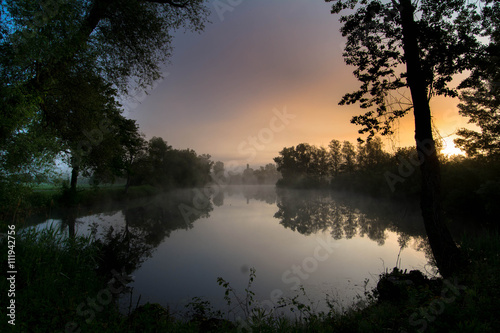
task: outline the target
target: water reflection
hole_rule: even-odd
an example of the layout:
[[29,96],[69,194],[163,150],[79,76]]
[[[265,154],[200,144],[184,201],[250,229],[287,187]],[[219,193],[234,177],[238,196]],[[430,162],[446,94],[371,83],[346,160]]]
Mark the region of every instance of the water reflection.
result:
[[213,303],[222,300],[223,292],[216,283],[216,278],[220,276],[243,289],[247,282],[247,271],[243,272],[242,267],[256,267],[257,274],[256,294],[267,298],[275,288],[291,293],[290,284],[283,280],[283,274],[313,255],[318,245],[318,238],[331,240],[339,246],[303,281],[312,292],[311,297],[321,301],[326,293],[334,289],[342,291],[342,297],[353,297],[351,281],[361,286],[364,279],[382,271],[380,257],[393,264],[401,248],[409,247],[404,254],[404,268],[422,268],[426,263],[423,253],[418,251],[424,244],[425,234],[417,205],[396,205],[379,200],[321,191],[278,190],[272,186],[229,186],[225,188],[200,189],[177,191],[144,200],[138,200],[111,206],[85,208],[59,215],[61,226],[70,236],[93,232],[102,248],[102,261],[99,269],[105,275],[114,270],[135,275],[133,304],[138,303],[137,295],[142,295],[141,302],[157,302],[163,305],[184,305],[191,297],[205,296]]
[[277,189],[277,204],[278,210],[274,215],[284,227],[305,235],[315,234],[319,232],[328,232],[335,239],[351,239],[356,236],[365,236],[383,246],[387,237],[386,230],[398,233],[400,245],[404,247],[412,236],[419,241],[417,246],[421,248],[425,246],[425,231],[417,206],[411,203],[398,205],[375,198],[358,196],[354,197],[349,195],[325,191],[283,190]]
[[276,203],[277,198],[277,194],[276,187],[271,185],[249,185],[245,186],[227,186],[223,191],[228,197],[235,196],[242,194],[245,199],[247,204],[250,204],[250,201],[253,200],[261,201],[271,205]]
[[[213,208],[210,197],[200,196],[200,190],[180,190],[173,193],[167,193],[157,196],[146,201],[141,200],[132,202],[123,203],[123,208],[114,204],[110,206],[79,207],[74,209],[66,209],[55,213],[55,217],[59,217],[60,223],[60,230],[70,237],[80,234],[84,235],[93,234],[101,249],[98,272],[108,276],[112,271],[124,271],[129,274],[138,269],[144,261],[149,258],[156,247],[169,237],[173,231],[181,229],[188,230],[192,228],[195,221],[201,218],[208,218]],[[199,198],[205,198],[201,204]],[[118,221],[113,220],[118,215]],[[51,219],[50,224],[57,219]]]

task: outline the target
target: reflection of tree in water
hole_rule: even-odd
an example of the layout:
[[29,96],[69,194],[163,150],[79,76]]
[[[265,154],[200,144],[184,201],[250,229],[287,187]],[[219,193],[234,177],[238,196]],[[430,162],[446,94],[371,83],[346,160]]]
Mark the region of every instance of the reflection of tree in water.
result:
[[[105,249],[109,248],[108,253],[115,257],[110,261],[115,265],[121,265],[121,267],[126,267],[127,272],[137,269],[144,260],[151,256],[151,252],[167,237],[169,237],[172,231],[180,229],[191,229],[195,221],[203,217],[208,217],[213,208],[208,197],[202,205],[194,205],[196,193],[190,190],[184,190],[165,194],[156,197],[145,205],[132,208],[128,208],[123,211],[125,218],[125,225],[120,232],[113,233],[111,229],[105,237]],[[189,218],[182,214],[180,207],[182,206],[189,210]]]
[[146,259],[150,257],[154,246],[146,241],[148,233],[138,228],[130,227],[128,222],[126,221],[124,226],[117,230],[112,226],[108,227],[104,233],[99,237],[97,241],[101,248],[100,255],[99,271],[103,274],[108,274],[113,270],[120,272],[124,269],[126,273],[130,273],[139,267]]
[[224,202],[224,191],[220,190],[214,194],[213,200],[213,204],[217,207],[223,206]]
[[409,237],[414,237],[417,241],[417,246],[421,247],[425,238],[425,233],[419,214],[407,214],[408,206],[398,206],[382,200],[357,197],[341,196],[334,193],[321,191],[289,190],[277,190],[278,196],[277,202],[278,210],[274,215],[284,227],[306,235],[314,234],[320,232],[328,232],[336,239],[350,239],[358,235],[362,237],[366,236],[380,245],[385,244],[386,230],[398,233],[400,239],[400,243],[404,248],[408,243]]
[[[191,190],[181,190],[157,196],[145,203],[136,206],[132,205],[122,210],[124,218],[122,223],[117,226],[103,226],[94,221],[92,228],[101,249],[99,268],[100,273],[107,275],[113,270],[120,272],[124,269],[129,274],[138,268],[145,260],[151,256],[153,250],[167,237],[175,230],[192,228],[195,221],[203,217],[208,217],[213,208],[209,198],[202,203],[194,204],[197,193]],[[76,214],[69,214],[63,220],[63,224],[67,226],[70,232],[74,237]],[[188,210],[188,219],[180,210],[181,206]],[[98,228],[102,228],[101,233],[97,235]]]
[[275,204],[277,199],[276,188],[274,185],[243,185],[239,186],[228,186],[224,188],[224,192],[230,197],[237,194],[243,194],[243,195],[249,205],[251,200],[256,200],[265,202],[268,204]]

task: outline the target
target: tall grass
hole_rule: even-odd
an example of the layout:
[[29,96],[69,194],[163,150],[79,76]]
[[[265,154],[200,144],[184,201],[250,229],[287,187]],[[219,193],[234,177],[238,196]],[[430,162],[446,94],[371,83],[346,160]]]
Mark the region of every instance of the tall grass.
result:
[[[443,301],[444,280],[436,280],[419,285],[403,283],[405,298],[386,301],[377,300],[377,292],[366,291],[364,302],[347,309],[338,310],[333,304],[329,304],[330,312],[315,312],[311,304],[303,303],[294,297],[278,302],[278,309],[286,307],[294,310],[300,315],[295,318],[288,318],[261,306],[254,300],[255,294],[250,290],[257,273],[250,271],[249,283],[243,291],[234,290],[228,281],[218,278],[221,294],[237,314],[237,309],[245,321],[229,321],[228,313],[213,310],[208,302],[196,297],[189,305],[189,316],[181,320],[172,316],[168,310],[158,305],[148,305],[140,307],[127,318],[120,314],[114,302],[99,306],[91,320],[81,312],[93,308],[88,301],[94,299],[105,288],[108,277],[99,276],[96,272],[99,262],[100,249],[93,241],[92,236],[71,238],[61,233],[55,226],[44,229],[29,228],[19,231],[16,237],[16,326],[12,327],[7,324],[5,313],[7,298],[2,296],[0,303],[1,313],[0,332],[65,332],[68,324],[74,322],[77,328],[69,332],[399,332],[496,332],[500,322],[497,312],[500,307],[500,237],[498,233],[487,233],[479,237],[462,239],[461,245],[471,262],[469,269],[452,282],[461,286],[456,294],[446,291],[446,298],[451,300]],[[382,278],[408,278],[401,272],[383,274]],[[6,278],[0,278],[0,291],[5,292],[8,288]],[[7,241],[0,238],[0,251],[7,254]],[[1,266],[6,268],[6,256],[2,254]]]
[[[96,295],[103,285],[103,278],[98,276],[95,272],[98,262],[99,249],[93,243],[91,237],[80,237],[70,238],[62,233],[56,227],[52,226],[46,229],[39,230],[32,228],[17,231],[15,248],[17,273],[16,278],[16,326],[11,328],[18,332],[49,332],[64,331],[67,323],[77,318],[77,306],[85,301],[86,295]],[[0,243],[0,253],[7,253],[7,242],[4,238]],[[5,291],[9,289],[5,278],[1,278],[0,283],[0,290]],[[7,305],[7,299],[2,297],[1,308],[5,309]],[[2,267],[7,267],[6,256],[2,256]],[[7,324],[4,315],[1,322],[0,327]],[[111,307],[104,312],[111,313],[115,310]]]

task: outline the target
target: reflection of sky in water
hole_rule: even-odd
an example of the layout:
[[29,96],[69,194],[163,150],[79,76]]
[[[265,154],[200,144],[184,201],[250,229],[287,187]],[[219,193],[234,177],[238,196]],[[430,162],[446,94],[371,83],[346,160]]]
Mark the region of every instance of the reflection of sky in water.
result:
[[[148,260],[135,272],[134,295],[136,299],[141,293],[141,302],[156,302],[171,305],[173,309],[181,310],[192,297],[205,297],[215,305],[223,307],[224,289],[216,284],[217,277],[222,277],[243,295],[248,279],[247,267],[255,267],[257,277],[252,288],[258,301],[268,300],[273,290],[280,289],[287,297],[297,294],[291,290],[298,278],[304,286],[309,297],[315,301],[324,300],[326,293],[335,297],[343,304],[351,304],[355,296],[364,292],[364,278],[370,278],[372,288],[380,273],[395,266],[399,249],[397,233],[386,231],[385,245],[381,246],[366,237],[355,236],[351,239],[333,240],[327,231],[309,237],[282,227],[274,217],[278,207],[260,201],[250,200],[248,204],[241,194],[225,198],[223,206],[214,208],[208,219],[202,219],[195,222],[192,230],[175,230],[155,251],[152,258]],[[422,251],[418,252],[410,246],[402,251],[402,269],[424,268],[427,261]],[[310,273],[302,270],[298,273],[292,272],[293,265],[301,266],[306,258],[314,256],[317,247],[321,246],[318,237],[325,243],[334,244],[328,253],[323,249],[317,252],[321,258],[328,257],[323,261],[306,259]],[[282,279],[284,273],[286,284]],[[313,261],[317,262],[316,268]]]
[[[124,224],[124,216],[122,211],[114,211],[112,212],[102,213],[80,217],[77,217],[75,221],[75,233],[78,235],[88,235],[94,224],[96,227],[97,235],[100,235],[110,227],[117,229],[120,229]],[[42,223],[25,228],[28,229],[41,230],[51,228],[62,231],[63,235],[68,236],[68,226],[64,223],[63,219],[48,219]]]
[[[374,287],[380,273],[395,266],[399,251],[398,234],[386,229],[382,246],[367,236],[361,237],[357,234],[351,238],[332,239],[331,229],[305,235],[284,227],[275,216],[278,210],[277,203],[270,204],[275,189],[269,188],[271,195],[264,198],[267,202],[251,199],[238,192],[225,195],[223,205],[215,206],[209,217],[196,220],[192,225],[192,229],[185,230],[183,226],[174,227],[169,236],[164,238],[157,247],[152,249],[152,255],[133,273],[136,281],[129,285],[134,287],[132,301],[129,295],[123,295],[121,304],[122,310],[127,311],[131,300],[134,308],[139,296],[141,304],[148,302],[169,305],[172,311],[183,311],[186,304],[194,297],[202,297],[212,303],[215,308],[227,310],[224,299],[224,289],[217,284],[217,277],[223,277],[242,296],[247,285],[250,267],[256,268],[256,278],[251,289],[256,293],[255,299],[260,302],[269,300],[272,293],[279,289],[284,296],[291,297],[299,293],[291,289],[298,281],[304,286],[308,296],[315,304],[319,301],[323,304],[327,293],[343,306],[352,304],[356,296],[364,293],[364,279],[369,278],[368,290]],[[125,211],[114,211],[76,218],[76,234],[87,234],[91,224],[97,223],[97,237],[111,227],[118,232],[125,226]],[[417,244],[411,240],[409,246],[403,249],[400,256],[401,268],[425,270],[427,262],[424,252],[416,250]],[[50,220],[36,227],[41,229],[51,223],[60,226],[62,220]],[[378,233],[372,222],[363,226],[370,230],[375,229],[374,235]],[[302,208],[299,202],[290,201],[293,208]],[[325,310],[322,304],[317,309]],[[141,215],[130,215],[140,219]],[[351,209],[355,213],[360,211]]]

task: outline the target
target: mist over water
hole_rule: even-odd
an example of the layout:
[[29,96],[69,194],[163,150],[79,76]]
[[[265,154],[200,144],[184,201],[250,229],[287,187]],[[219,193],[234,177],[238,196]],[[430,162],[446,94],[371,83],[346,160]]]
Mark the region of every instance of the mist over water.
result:
[[[340,306],[350,306],[358,296],[374,287],[380,273],[397,266],[403,269],[419,269],[434,275],[434,268],[427,263],[425,235],[418,206],[413,204],[399,205],[376,199],[326,191],[277,189],[273,186],[228,186],[220,190],[198,189],[172,191],[149,199],[128,203],[126,207],[96,207],[81,210],[71,218],[55,216],[36,227],[42,228],[51,223],[61,227],[66,233],[86,234],[93,232],[104,246],[104,263],[100,269],[104,274],[113,270],[126,272],[134,277],[133,292],[121,296],[121,308],[126,313],[129,306],[148,302],[170,307],[173,312],[182,313],[194,296],[211,302],[215,309],[228,310],[224,300],[224,289],[217,284],[217,277],[223,277],[243,298],[251,267],[256,269],[256,278],[251,288],[260,305],[270,309],[280,297],[292,297],[301,293],[298,287],[303,286],[309,299],[318,310],[326,310],[325,298],[328,297]],[[211,195],[202,200],[206,192]],[[307,297],[299,298],[307,303]]]

